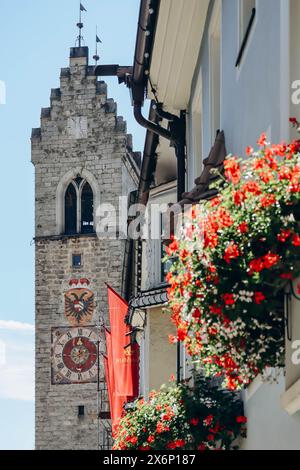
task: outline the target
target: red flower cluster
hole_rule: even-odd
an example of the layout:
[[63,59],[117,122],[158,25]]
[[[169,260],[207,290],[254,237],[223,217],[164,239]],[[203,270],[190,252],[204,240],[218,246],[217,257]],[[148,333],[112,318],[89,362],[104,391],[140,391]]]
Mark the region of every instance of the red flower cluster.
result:
[[[176,341],[183,340],[188,352],[200,363],[205,364],[206,373],[211,376],[225,376],[224,386],[232,390],[243,387],[264,370],[265,364],[276,367],[280,363],[284,342],[284,323],[276,296],[289,280],[297,278],[300,274],[300,242],[299,219],[300,197],[300,140],[289,144],[282,142],[277,145],[268,145],[266,133],[262,133],[258,141],[259,149],[255,152],[252,147],[247,147],[246,152],[249,158],[240,161],[236,156],[227,158],[224,165],[225,181],[222,173],[219,181],[214,181],[214,188],[218,189],[220,195],[202,205],[203,209],[192,222],[195,229],[191,236],[179,240],[178,261],[172,269],[173,276],[167,278],[170,282],[170,304],[173,311],[172,318],[178,330]],[[263,349],[257,340],[260,330],[265,339]],[[255,334],[253,328],[253,317],[258,321]],[[298,121],[294,118],[291,123],[298,127]],[[273,347],[275,331],[277,350]],[[206,447],[207,443],[201,441],[200,446]],[[209,267],[215,267],[213,273]],[[282,331],[282,337],[277,333]]]
[[278,241],[285,243],[287,240],[291,235],[291,230],[289,229],[281,229],[280,233],[277,236]]
[[261,197],[260,201],[261,205],[263,208],[267,208],[274,205],[276,203],[276,199],[275,195],[271,194],[272,195],[265,195]]
[[228,293],[223,295],[223,299],[226,306],[231,306],[235,304],[235,299],[233,294],[228,294]]
[[269,253],[262,257],[257,259],[252,260],[249,265],[250,271],[249,269],[249,274],[252,275],[255,273],[259,273],[265,269],[269,269],[276,265],[280,262],[280,256],[277,254],[269,252]]
[[114,450],[137,450],[146,451],[183,449],[188,450],[195,450],[202,446],[209,450],[230,449],[234,441],[240,434],[245,432],[240,421],[240,405],[237,398],[213,386],[207,387],[207,381],[202,378],[194,384],[193,388],[189,388],[186,384],[172,385],[168,387],[162,387],[160,391],[150,393],[148,401],[140,399],[133,403],[131,408],[127,410],[114,430]]
[[231,242],[227,247],[225,251],[224,258],[227,263],[230,264],[232,260],[233,260],[239,257],[240,256],[240,252],[238,246],[233,242]]
[[259,305],[263,302],[264,302],[266,298],[264,294],[261,292],[255,292],[254,297],[254,302]]
[[243,424],[247,423],[247,417],[243,416],[240,416],[236,418],[237,423],[241,423]]
[[177,439],[176,441],[171,442],[167,444],[167,449],[173,449],[180,448],[184,447],[186,443],[185,440],[181,439]]
[[236,158],[231,158],[226,160],[224,164],[225,174],[226,178],[235,185],[239,183],[240,181],[241,175],[241,171],[239,163],[238,163]]

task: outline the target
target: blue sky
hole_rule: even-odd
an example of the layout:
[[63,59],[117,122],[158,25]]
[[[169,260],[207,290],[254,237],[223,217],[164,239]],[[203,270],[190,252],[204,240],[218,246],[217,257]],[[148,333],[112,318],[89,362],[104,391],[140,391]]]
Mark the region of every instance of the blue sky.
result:
[[[0,276],[2,295],[0,310],[0,449],[29,449],[34,447],[34,398],[33,394],[34,368],[33,352],[34,344],[34,246],[32,242],[34,234],[34,169],[30,161],[30,136],[32,127],[39,127],[40,108],[49,106],[50,89],[58,87],[60,68],[68,66],[69,48],[75,44],[79,2],[75,0],[0,0],[1,14],[0,43],[0,80],[6,85],[6,104],[0,104],[0,139],[1,179],[0,191],[2,219],[0,236],[1,256]],[[139,0],[81,0],[88,12],[83,14],[85,43],[90,47],[90,56],[94,55],[96,22],[102,43],[100,47],[101,62],[131,65],[133,60],[139,5]],[[143,150],[144,132],[134,121],[128,89],[119,85],[116,78],[108,78],[108,95],[118,102],[118,114],[124,116],[128,124],[128,132],[133,133],[135,150]]]

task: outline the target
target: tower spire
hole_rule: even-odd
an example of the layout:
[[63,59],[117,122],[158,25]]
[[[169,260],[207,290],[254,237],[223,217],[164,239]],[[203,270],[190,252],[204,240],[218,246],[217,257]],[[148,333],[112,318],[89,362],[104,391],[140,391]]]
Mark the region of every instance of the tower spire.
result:
[[84,26],[82,20],[82,12],[86,12],[87,11],[86,9],[80,1],[79,12],[79,21],[77,24],[78,29],[79,33],[76,40],[75,47],[78,43],[78,47],[81,47],[82,43],[84,40],[83,36],[82,35],[82,30]]
[[97,62],[99,61],[100,57],[98,54],[98,43],[102,43],[102,42],[98,35],[97,26],[96,27],[96,32],[95,45],[96,43],[95,48],[95,56],[94,54],[93,58],[95,61],[95,66],[97,66]]

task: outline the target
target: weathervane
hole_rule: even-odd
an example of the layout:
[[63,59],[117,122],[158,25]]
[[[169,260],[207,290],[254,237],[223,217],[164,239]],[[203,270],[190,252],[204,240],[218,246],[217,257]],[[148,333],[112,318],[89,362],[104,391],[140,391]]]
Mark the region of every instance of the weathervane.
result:
[[84,39],[81,33],[82,33],[82,29],[84,25],[83,26],[82,19],[82,12],[86,12],[87,11],[85,7],[80,2],[79,13],[79,21],[77,24],[77,26],[79,30],[79,34],[76,40],[75,46],[78,42],[78,47],[81,47],[82,43],[84,40]]
[[100,57],[98,54],[98,43],[102,43],[102,42],[98,35],[97,30],[97,25],[96,27],[96,41],[95,56],[94,54],[93,59],[95,60],[95,64],[97,67],[97,62],[99,61]]

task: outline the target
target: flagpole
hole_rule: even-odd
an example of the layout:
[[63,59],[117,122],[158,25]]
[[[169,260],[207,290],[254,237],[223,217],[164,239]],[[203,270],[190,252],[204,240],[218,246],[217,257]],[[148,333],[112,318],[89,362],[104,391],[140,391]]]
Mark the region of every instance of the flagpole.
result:
[[79,34],[76,40],[75,46],[76,45],[78,40],[78,47],[81,47],[83,38],[81,33],[82,31],[83,26],[82,19],[82,13],[83,11],[87,11],[80,1],[79,8],[79,21],[77,24],[77,26],[79,30]]
[[[83,24],[82,23],[82,15],[81,8],[81,4],[80,2],[79,11],[79,25]],[[80,48],[81,46],[81,30],[79,26],[79,39],[78,44]]]
[[97,350],[97,354],[98,358],[97,365],[97,424],[98,444],[98,449],[99,451],[101,447],[100,444],[100,324],[99,327],[98,333]]
[[93,58],[95,61],[95,66],[97,66],[97,64],[100,58],[98,54],[98,42],[101,42],[99,38],[98,39],[98,35],[97,24],[96,26],[96,34],[95,43],[96,41],[95,50],[95,56],[94,54]]
[[98,33],[97,28],[97,24],[96,26],[96,56],[98,56],[98,46],[97,35]]

